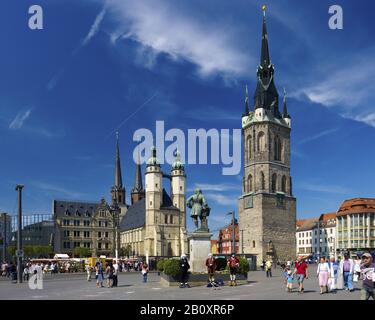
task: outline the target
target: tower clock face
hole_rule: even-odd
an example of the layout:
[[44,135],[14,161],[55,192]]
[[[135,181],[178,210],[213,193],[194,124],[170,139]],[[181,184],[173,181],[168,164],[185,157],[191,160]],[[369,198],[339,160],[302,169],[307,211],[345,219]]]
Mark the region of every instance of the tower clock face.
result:
[[244,206],[245,210],[247,208],[252,208],[253,206],[253,195],[249,195],[245,197],[244,198]]

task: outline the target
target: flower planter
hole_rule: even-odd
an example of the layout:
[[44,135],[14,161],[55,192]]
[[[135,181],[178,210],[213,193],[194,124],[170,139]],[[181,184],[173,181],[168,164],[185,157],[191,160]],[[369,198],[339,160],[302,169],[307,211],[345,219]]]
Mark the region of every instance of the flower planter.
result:
[[[188,278],[188,282],[191,287],[198,286],[204,286],[208,284],[208,274],[189,274]],[[164,274],[166,273],[160,273],[160,281],[163,285],[170,286],[180,286],[180,277],[174,277]],[[220,279],[224,281],[224,285],[228,285],[230,281],[230,273],[221,274],[217,273],[215,276],[215,281]],[[236,281],[238,285],[246,284],[248,283],[248,279],[247,275],[238,274],[236,277]]]

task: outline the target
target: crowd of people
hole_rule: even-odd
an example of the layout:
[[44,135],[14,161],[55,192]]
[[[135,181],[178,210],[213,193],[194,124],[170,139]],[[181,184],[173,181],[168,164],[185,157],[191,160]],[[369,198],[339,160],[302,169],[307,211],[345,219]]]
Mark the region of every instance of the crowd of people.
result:
[[[351,259],[348,253],[345,253],[343,259],[337,261],[333,256],[328,259],[321,257],[317,266],[316,275],[321,295],[328,293],[335,293],[339,290],[346,290],[350,292],[354,292],[354,287],[353,283],[363,279],[361,294],[361,299],[367,300],[371,297],[375,300],[374,286],[375,280],[375,265],[371,253],[365,253],[361,255],[357,255],[355,259]],[[298,293],[304,293],[304,287],[303,285],[304,279],[308,279],[309,275],[308,270],[308,262],[300,257],[298,257],[294,264],[290,262],[282,266],[283,274],[287,292],[293,292],[293,283],[297,281],[298,287]]]

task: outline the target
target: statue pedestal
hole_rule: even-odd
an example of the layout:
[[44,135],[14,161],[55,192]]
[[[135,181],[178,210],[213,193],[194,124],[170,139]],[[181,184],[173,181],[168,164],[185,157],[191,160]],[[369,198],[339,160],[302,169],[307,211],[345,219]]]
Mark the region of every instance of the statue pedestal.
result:
[[189,263],[191,268],[190,271],[193,272],[206,272],[207,270],[205,263],[207,258],[211,251],[211,238],[213,234],[208,232],[198,232],[196,231],[190,234],[188,238],[189,242],[190,256]]

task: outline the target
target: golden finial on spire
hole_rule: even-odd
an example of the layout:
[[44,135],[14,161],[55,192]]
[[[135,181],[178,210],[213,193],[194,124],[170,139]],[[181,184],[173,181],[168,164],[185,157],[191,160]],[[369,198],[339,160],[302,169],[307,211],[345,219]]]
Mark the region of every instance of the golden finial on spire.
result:
[[263,16],[264,15],[265,16],[266,9],[267,9],[266,5],[262,5]]

